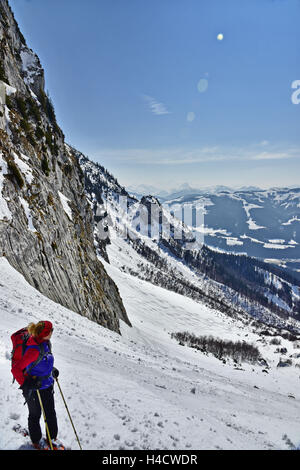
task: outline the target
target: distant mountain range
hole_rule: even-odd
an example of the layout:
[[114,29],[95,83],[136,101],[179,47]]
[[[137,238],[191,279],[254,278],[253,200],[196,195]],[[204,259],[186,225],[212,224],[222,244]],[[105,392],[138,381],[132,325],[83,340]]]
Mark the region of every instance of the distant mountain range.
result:
[[163,204],[171,210],[179,212],[184,208],[192,208],[203,212],[204,218],[204,225],[196,230],[203,234],[205,244],[221,251],[243,254],[269,261],[294,270],[296,273],[300,273],[300,188],[273,188],[265,190],[252,188],[241,190],[216,190],[192,192],[179,192],[168,197],[160,199]]
[[[202,187],[193,187],[188,183],[184,183],[176,187],[169,189],[165,189],[159,188],[153,185],[141,184],[136,186],[132,185],[126,186],[129,193],[139,198],[145,195],[152,195],[157,197],[161,200],[169,199],[173,199],[180,196],[185,196],[189,194],[217,194],[224,191],[228,192],[255,191],[265,191],[266,189],[255,186],[248,186],[234,187],[223,185],[218,185]],[[270,189],[276,190],[281,189],[294,189],[298,186],[288,186],[290,187],[280,188],[275,187]]]
[[[224,202],[217,215],[222,229],[208,232],[212,240],[224,237],[227,248],[238,246],[237,241],[247,241],[246,229],[254,231],[254,224],[262,223],[261,219],[251,218],[250,207],[258,204],[256,191],[233,193],[222,191],[216,194],[202,195],[193,193],[167,200],[162,204],[157,197],[149,195],[139,198],[131,193],[124,187],[101,165],[93,162],[80,152],[70,148],[77,158],[85,176],[85,190],[94,214],[95,225],[94,238],[98,256],[109,262],[112,258],[119,269],[159,286],[191,298],[205,304],[234,318],[251,316],[269,325],[298,331],[298,322],[300,310],[300,281],[291,270],[246,255],[242,256],[225,252],[217,246],[212,249],[206,244],[198,244],[193,229],[174,214],[176,207],[182,208],[186,203],[205,208],[206,215],[217,206],[216,202]],[[279,204],[286,199],[296,202],[297,198],[292,199],[292,194],[284,190],[280,198],[280,191],[273,195]],[[244,219],[243,231],[238,232],[239,226]],[[235,233],[229,232],[231,226],[236,228]],[[290,216],[288,206],[286,216]],[[260,191],[259,200],[263,201]],[[282,245],[277,239],[276,244]]]

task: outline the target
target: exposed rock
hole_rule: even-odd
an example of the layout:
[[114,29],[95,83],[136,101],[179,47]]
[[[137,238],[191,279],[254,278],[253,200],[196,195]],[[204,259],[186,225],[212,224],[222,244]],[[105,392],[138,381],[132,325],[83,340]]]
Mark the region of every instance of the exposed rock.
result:
[[278,364],[277,363],[277,367],[291,367],[292,365],[292,361],[289,359],[284,359],[280,358],[280,360]]
[[84,177],[72,149],[65,144],[63,133],[57,124],[54,109],[50,99],[44,92],[44,72],[37,56],[27,46],[10,9],[7,0],[0,0],[0,78],[2,85],[0,95],[0,256],[5,256],[13,267],[23,274],[27,281],[45,295],[68,308],[93,320],[119,333],[119,318],[130,324],[116,285],[107,274],[103,265],[97,257],[93,239],[94,221],[93,214],[84,191]]

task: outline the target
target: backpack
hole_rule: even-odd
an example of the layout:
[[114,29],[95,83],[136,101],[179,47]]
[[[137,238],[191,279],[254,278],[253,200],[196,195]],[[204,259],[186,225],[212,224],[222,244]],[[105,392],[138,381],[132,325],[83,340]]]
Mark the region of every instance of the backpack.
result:
[[[15,365],[19,361],[20,361],[25,353],[27,347],[27,343],[30,336],[27,327],[26,327],[19,330],[11,335],[11,339],[13,347],[11,354],[11,366]],[[37,359],[31,364],[29,368],[27,368],[27,372],[28,372],[39,363],[40,363],[43,358],[44,354],[44,348],[40,344],[35,346],[31,346],[39,349],[39,355]],[[16,381],[14,377],[13,382]]]

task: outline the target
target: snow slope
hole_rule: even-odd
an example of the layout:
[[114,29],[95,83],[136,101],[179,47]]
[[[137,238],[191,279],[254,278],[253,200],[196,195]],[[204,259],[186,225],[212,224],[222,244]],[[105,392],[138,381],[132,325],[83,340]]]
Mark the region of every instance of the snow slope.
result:
[[[51,301],[33,288],[8,263],[5,258],[0,258],[0,449],[17,449],[26,447],[26,439],[11,430],[17,422],[26,427],[27,409],[23,405],[23,398],[16,384],[11,383],[9,354],[11,349],[10,334],[31,321],[49,319],[54,323],[53,348],[56,366],[60,371],[60,383],[84,449],[288,449],[288,438],[297,446],[300,441],[300,417],[299,368],[293,367],[276,369],[279,354],[274,354],[275,346],[262,342],[258,343],[262,356],[266,358],[270,366],[269,373],[263,372],[262,367],[243,364],[241,370],[195,350],[180,346],[170,336],[170,332],[188,330],[197,334],[211,334],[227,339],[243,339],[255,343],[260,337],[237,322],[194,301],[131,276],[106,263],[105,267],[118,286],[133,327],[121,322],[122,337]],[[78,446],[58,391],[55,394],[59,428],[59,438],[76,450]],[[291,343],[282,339],[281,346],[289,348],[289,353],[295,353]]]

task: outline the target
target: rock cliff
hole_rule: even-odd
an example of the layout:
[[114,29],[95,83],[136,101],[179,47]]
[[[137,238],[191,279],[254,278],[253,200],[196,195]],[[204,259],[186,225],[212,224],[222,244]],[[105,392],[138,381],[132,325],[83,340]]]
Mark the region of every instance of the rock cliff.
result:
[[0,256],[5,256],[11,265],[24,275],[27,281],[52,300],[119,333],[119,319],[131,325],[116,286],[97,257],[93,239],[94,221],[92,211],[84,190],[84,177],[72,148],[65,144],[63,132],[57,124],[54,107],[44,88],[44,72],[38,57],[28,46],[15,20],[7,0],[0,0],[0,207]]

